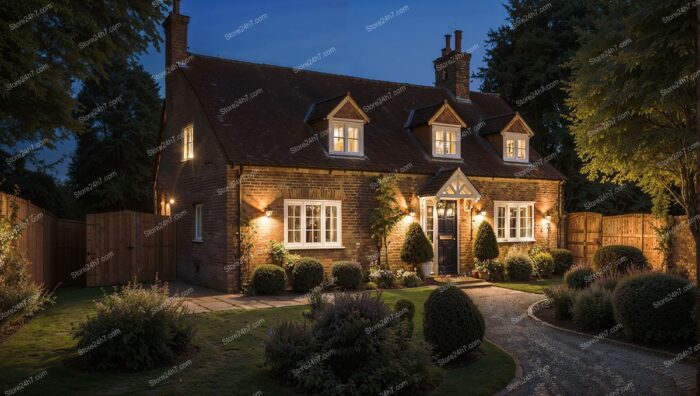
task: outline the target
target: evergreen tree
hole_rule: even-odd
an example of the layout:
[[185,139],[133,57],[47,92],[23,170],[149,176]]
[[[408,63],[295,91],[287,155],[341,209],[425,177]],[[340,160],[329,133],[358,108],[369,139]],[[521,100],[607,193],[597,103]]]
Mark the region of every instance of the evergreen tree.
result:
[[77,118],[84,122],[87,132],[78,136],[78,145],[70,169],[70,178],[74,196],[81,201],[87,212],[126,209],[151,212],[153,203],[154,157],[148,155],[147,150],[157,145],[161,108],[157,85],[139,64],[115,61],[107,70],[108,80],[86,83],[78,96],[81,110]]
[[[379,266],[387,268],[389,267],[387,238],[391,231],[401,219],[403,215],[395,199],[395,182],[393,177],[378,177],[372,184],[374,191],[374,198],[377,205],[370,213],[370,226],[372,239],[377,243],[378,254],[377,257]],[[382,265],[381,254],[383,248],[385,251],[385,263]]]

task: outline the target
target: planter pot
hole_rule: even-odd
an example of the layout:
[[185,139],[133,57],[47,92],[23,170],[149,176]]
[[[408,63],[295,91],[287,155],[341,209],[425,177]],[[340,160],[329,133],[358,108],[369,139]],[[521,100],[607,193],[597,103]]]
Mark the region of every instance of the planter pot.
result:
[[432,262],[421,263],[421,272],[424,278],[428,278],[431,274],[432,270]]
[[487,271],[479,271],[478,274],[480,279],[487,280],[489,278],[488,273]]

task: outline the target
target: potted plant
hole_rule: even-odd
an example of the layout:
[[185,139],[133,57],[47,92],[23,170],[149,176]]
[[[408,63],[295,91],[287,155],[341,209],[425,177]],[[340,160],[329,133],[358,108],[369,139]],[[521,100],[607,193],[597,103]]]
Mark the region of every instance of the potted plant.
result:
[[421,226],[417,223],[412,223],[407,230],[405,239],[401,249],[400,256],[402,261],[417,267],[420,265],[422,274],[424,278],[430,276],[432,268],[433,250],[433,246],[426,236]]
[[489,222],[483,221],[479,227],[477,233],[473,246],[473,250],[476,261],[475,265],[476,269],[479,273],[481,279],[488,279],[492,261],[496,259],[499,255],[499,253],[496,236]]

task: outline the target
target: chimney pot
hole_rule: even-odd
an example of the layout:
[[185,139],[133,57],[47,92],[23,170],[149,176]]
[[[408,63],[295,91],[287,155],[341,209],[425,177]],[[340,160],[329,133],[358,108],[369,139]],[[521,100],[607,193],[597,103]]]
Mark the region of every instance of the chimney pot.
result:
[[462,46],[462,30],[455,30],[455,51],[457,52],[461,52]]
[[446,36],[445,34],[445,52],[448,53],[451,51],[451,35],[447,34]]

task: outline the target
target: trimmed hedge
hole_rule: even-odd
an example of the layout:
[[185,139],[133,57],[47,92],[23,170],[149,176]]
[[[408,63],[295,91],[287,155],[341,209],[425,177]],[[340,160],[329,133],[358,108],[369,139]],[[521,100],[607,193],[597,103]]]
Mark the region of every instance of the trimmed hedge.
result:
[[363,280],[362,268],[360,264],[352,262],[337,262],[332,265],[332,276],[335,280],[336,284],[342,289],[347,290],[355,290],[360,288]]
[[592,269],[586,266],[582,265],[577,265],[565,273],[564,279],[567,286],[573,289],[583,289],[587,288],[594,279],[594,273]]
[[304,293],[322,284],[324,279],[324,270],[322,264],[314,258],[305,257],[298,260],[295,264],[292,273],[292,282],[293,290],[295,291]]
[[496,236],[493,229],[489,223],[484,220],[479,227],[473,245],[473,253],[476,258],[481,261],[484,261],[496,259],[499,255],[499,251]]
[[413,265],[416,265],[427,262],[433,259],[433,246],[426,236],[419,223],[413,222],[408,229],[400,253],[400,257],[402,261]]
[[279,266],[272,264],[265,264],[257,267],[254,271],[252,278],[252,284],[255,294],[277,294],[284,290],[286,282],[286,275],[284,270]]
[[485,328],[484,320],[478,308],[463,291],[454,286],[450,286],[443,290],[439,289],[433,290],[424,304],[424,332],[425,340],[434,346],[435,354],[444,359],[454,353],[460,353],[460,357],[479,346],[484,336]]
[[610,245],[599,248],[594,254],[593,259],[593,266],[596,270],[607,273],[618,273],[625,274],[632,270],[648,270],[652,268],[640,249],[632,246],[618,245]]
[[612,292],[601,287],[593,286],[589,288],[578,293],[571,309],[573,320],[585,328],[596,331],[609,329],[615,325],[612,303]]
[[508,276],[511,280],[525,281],[530,280],[533,272],[533,263],[529,256],[525,254],[513,254],[506,257],[505,265]]
[[533,268],[537,274],[541,277],[547,277],[551,275],[554,271],[554,260],[551,254],[547,252],[541,252],[536,254],[532,256]]
[[640,275],[630,276],[620,281],[613,293],[613,306],[616,319],[622,324],[628,337],[641,342],[658,343],[671,343],[688,341],[693,339],[696,328],[694,316],[695,295],[696,291],[694,286],[688,281],[673,275],[658,273],[646,273]]
[[550,252],[554,261],[554,275],[562,275],[570,269],[573,264],[573,255],[569,250],[565,249],[554,249]]

